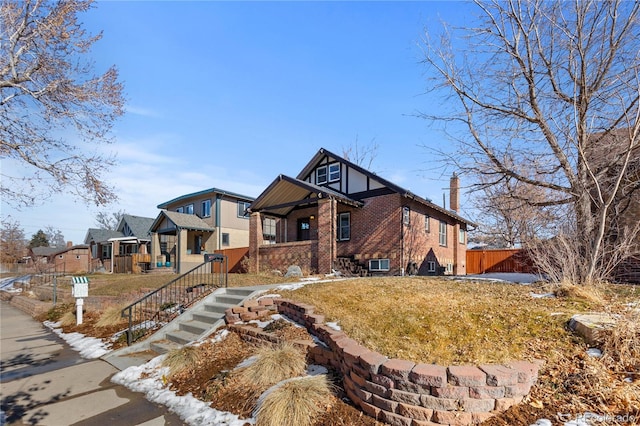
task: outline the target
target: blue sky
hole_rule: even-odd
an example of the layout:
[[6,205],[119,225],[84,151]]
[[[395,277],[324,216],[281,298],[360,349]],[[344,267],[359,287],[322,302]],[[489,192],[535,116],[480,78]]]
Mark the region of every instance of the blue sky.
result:
[[[321,147],[339,154],[357,142],[362,148],[374,141],[379,147],[371,170],[407,189],[440,203],[451,172],[437,169],[438,158],[422,146],[447,146],[452,143],[414,114],[442,107],[440,99],[424,94],[427,85],[421,60],[420,41],[426,28],[440,32],[440,20],[457,23],[470,13],[468,4],[460,2],[197,2],[99,1],[94,9],[79,18],[90,33],[103,32],[103,37],[90,52],[97,72],[116,64],[125,87],[128,111],[114,126],[115,143],[106,149],[118,155],[120,163],[107,178],[120,195],[119,201],[102,209],[108,212],[122,210],[130,214],[156,218],[158,204],[184,194],[214,187],[257,197],[279,173],[295,176]],[[2,213],[18,219],[27,237],[50,225],[61,230],[67,240],[82,244],[88,228],[95,227],[96,209],[63,196],[19,212],[3,204]]]

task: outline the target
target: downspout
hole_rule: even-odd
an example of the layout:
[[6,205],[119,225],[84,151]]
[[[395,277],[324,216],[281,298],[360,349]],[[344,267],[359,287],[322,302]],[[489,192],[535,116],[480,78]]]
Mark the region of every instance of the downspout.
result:
[[221,250],[222,246],[222,240],[221,242],[222,235],[220,227],[221,227],[220,213],[221,209],[220,204],[222,198],[222,194],[216,193],[215,204],[215,222],[214,226],[215,230],[217,239],[217,250]]
[[114,272],[114,241],[111,241],[111,269],[110,273],[113,274]]

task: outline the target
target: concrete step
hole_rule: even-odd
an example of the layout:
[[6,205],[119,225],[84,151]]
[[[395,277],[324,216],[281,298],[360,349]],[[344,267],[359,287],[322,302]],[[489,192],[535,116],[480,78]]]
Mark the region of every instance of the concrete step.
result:
[[206,310],[207,311],[193,312],[193,320],[199,321],[211,325],[224,317],[224,313],[217,312],[213,312]]
[[216,302],[222,304],[227,304],[233,306],[235,306],[242,302],[246,296],[238,295],[226,294],[222,294],[224,295],[216,295]]
[[170,341],[183,345],[187,344],[198,339],[199,335],[191,333],[187,331],[183,330],[177,330],[170,332],[166,333],[165,338]]
[[249,295],[254,291],[253,289],[235,288],[226,288],[226,294],[233,295],[238,295],[243,296],[245,297]]
[[225,311],[229,308],[236,305],[217,303],[209,303],[205,305],[204,306],[204,311],[212,313],[216,313],[224,315]]
[[179,326],[180,330],[186,331],[194,334],[200,336],[211,328],[211,324],[194,320],[190,320],[192,321],[187,321],[181,322]]
[[150,343],[150,349],[158,354],[162,354],[170,352],[171,350],[178,349],[182,347],[182,345],[177,343],[166,340],[160,340],[158,341],[154,341]]

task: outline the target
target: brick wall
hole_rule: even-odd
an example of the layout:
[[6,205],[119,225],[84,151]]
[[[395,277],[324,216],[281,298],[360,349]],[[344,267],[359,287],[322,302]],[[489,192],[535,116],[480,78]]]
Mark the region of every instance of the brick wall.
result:
[[260,271],[266,271],[279,270],[284,273],[290,265],[298,265],[306,275],[316,273],[318,268],[317,253],[317,241],[301,241],[297,242],[283,243],[275,245],[261,245],[258,249],[258,260]]
[[451,366],[417,363],[399,359],[391,359],[364,347],[341,331],[335,330],[324,324],[324,316],[315,314],[313,306],[284,299],[263,298],[242,307],[230,308],[225,317],[231,329],[248,341],[278,343],[278,338],[253,327],[234,324],[240,321],[255,319],[272,311],[276,311],[305,326],[310,333],[319,339],[320,343],[305,341],[293,342],[306,348],[309,362],[330,367],[341,373],[343,377],[343,385],[348,397],[366,414],[380,421],[399,426],[422,426],[442,424],[453,425],[468,425],[481,423],[493,415],[521,402],[537,379],[540,362],[517,361],[498,365],[494,364]]

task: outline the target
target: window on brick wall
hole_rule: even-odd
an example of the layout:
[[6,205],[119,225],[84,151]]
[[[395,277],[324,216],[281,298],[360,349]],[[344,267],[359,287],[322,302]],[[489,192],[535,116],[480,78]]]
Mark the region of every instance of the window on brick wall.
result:
[[263,244],[275,244],[276,240],[276,218],[266,217],[263,220]]
[[350,239],[350,212],[339,213],[338,220],[338,241],[345,241]]
[[372,271],[389,271],[390,267],[389,263],[389,259],[373,259],[369,260],[369,270]]
[[447,223],[443,221],[439,221],[439,244],[442,246],[447,246]]
[[460,229],[459,232],[459,243],[461,244],[465,244],[466,242],[466,233],[464,229]]
[[425,222],[425,232],[429,233],[430,231],[430,217],[427,215],[426,214],[424,218]]
[[410,208],[406,206],[404,207],[403,208],[403,224],[405,225],[409,225],[410,223]]
[[428,261],[427,264],[427,271],[430,272],[436,272],[436,262],[434,261]]

